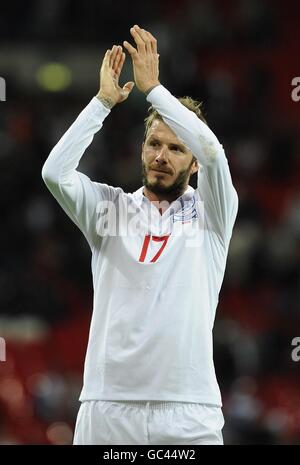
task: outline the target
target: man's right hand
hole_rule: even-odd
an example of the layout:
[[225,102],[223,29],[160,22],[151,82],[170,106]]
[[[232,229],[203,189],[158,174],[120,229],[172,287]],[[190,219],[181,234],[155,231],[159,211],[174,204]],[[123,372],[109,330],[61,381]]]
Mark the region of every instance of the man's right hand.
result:
[[134,86],[134,82],[131,81],[126,83],[122,89],[119,85],[119,79],[125,59],[125,54],[121,46],[116,46],[114,45],[112,49],[107,50],[102,63],[100,71],[100,90],[96,96],[101,102],[109,108],[111,108],[118,103],[125,101],[132,90]]

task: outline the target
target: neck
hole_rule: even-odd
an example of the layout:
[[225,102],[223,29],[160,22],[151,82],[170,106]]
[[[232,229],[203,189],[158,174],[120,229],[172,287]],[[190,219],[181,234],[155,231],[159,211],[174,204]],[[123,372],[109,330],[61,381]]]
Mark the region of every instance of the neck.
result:
[[[169,204],[171,203],[180,197],[186,190],[188,186],[186,185],[182,192],[178,195],[176,196],[172,194],[156,193],[155,193],[150,190],[145,186],[144,187],[143,192],[149,201],[154,203],[154,204],[159,210],[161,214],[168,209],[168,205],[164,205],[164,202]],[[163,204],[158,206],[158,203],[162,203]]]

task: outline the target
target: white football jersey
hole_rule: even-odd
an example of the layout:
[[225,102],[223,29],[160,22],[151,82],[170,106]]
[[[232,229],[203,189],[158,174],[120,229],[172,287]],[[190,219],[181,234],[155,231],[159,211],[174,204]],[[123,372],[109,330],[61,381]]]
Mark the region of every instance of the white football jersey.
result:
[[188,187],[181,197],[172,203],[162,215],[143,193],[143,186],[133,193],[124,193],[122,188],[92,181],[77,169],[81,157],[110,112],[95,96],[53,149],[43,167],[42,176],[48,188],[64,210],[85,235],[92,252],[91,264],[94,290],[93,310],[84,370],[84,383],[79,400],[156,400],[204,403],[222,406],[221,396],[214,369],[212,333],[219,293],[224,275],[229,243],[238,208],[238,198],[232,182],[227,159],[222,146],[211,130],[192,112],[184,107],[164,86],[159,85],[148,94],[147,99],[161,115],[164,121],[197,158],[200,164],[197,188]]

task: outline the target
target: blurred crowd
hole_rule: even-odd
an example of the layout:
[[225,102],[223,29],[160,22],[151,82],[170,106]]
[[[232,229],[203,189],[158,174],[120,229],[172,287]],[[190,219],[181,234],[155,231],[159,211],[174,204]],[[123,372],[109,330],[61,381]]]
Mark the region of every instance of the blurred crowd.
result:
[[[224,147],[239,198],[239,211],[230,246],[226,273],[220,295],[214,332],[216,372],[223,396],[225,421],[224,439],[227,444],[300,444],[300,363],[292,360],[292,339],[300,335],[300,202],[299,114],[300,104],[291,99],[291,80],[300,73],[296,66],[300,33],[300,3],[292,0],[285,2],[262,0],[181,0],[153,1],[148,4],[136,0],[117,6],[109,1],[32,0],[14,5],[14,1],[3,4],[0,19],[0,74],[7,82],[7,101],[0,103],[0,203],[2,222],[0,233],[0,336],[6,340],[6,361],[0,362],[0,444],[70,444],[79,403],[84,359],[92,307],[91,253],[83,235],[64,213],[46,188],[41,177],[42,166],[52,148],[98,89],[98,73],[104,49],[129,39],[129,28],[135,23],[149,30],[157,37],[160,56],[160,81],[176,96],[189,95],[204,102],[206,120]],[[128,101],[114,108],[81,161],[78,168],[93,180],[120,187],[131,193],[141,185],[140,153],[143,136],[143,123],[149,104],[135,88]],[[91,79],[92,85],[66,89],[55,93],[36,86],[23,88],[8,50],[23,50],[25,44],[27,52],[22,55],[21,65],[32,73],[30,49],[52,59],[57,50],[61,60],[68,60],[68,53],[79,51],[78,62],[86,63],[91,49],[99,47],[98,61],[89,64],[96,74],[87,77],[81,68],[82,80]],[[131,74],[129,57],[124,73]]]

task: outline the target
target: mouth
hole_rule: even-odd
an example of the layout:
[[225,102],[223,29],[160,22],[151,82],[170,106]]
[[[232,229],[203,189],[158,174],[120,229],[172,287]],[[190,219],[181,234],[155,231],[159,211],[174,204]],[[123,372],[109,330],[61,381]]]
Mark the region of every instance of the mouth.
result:
[[166,171],[160,170],[155,169],[151,168],[150,171],[153,171],[164,174],[169,174],[170,176],[171,173]]

